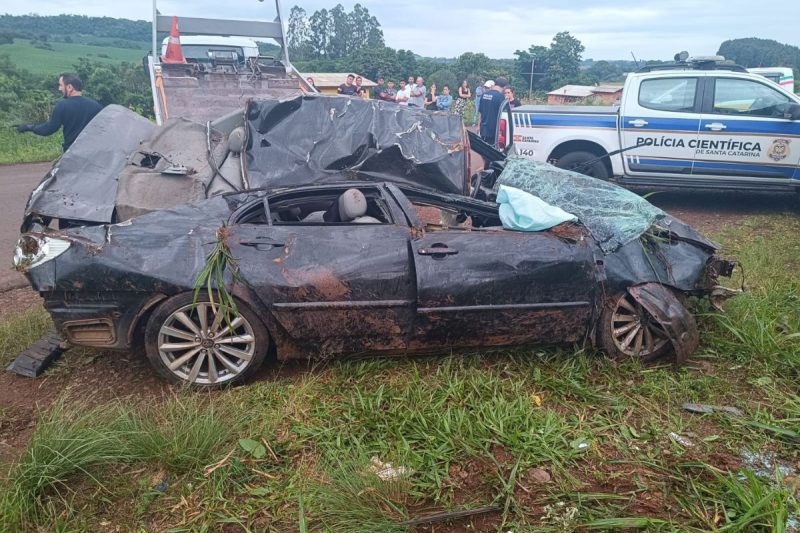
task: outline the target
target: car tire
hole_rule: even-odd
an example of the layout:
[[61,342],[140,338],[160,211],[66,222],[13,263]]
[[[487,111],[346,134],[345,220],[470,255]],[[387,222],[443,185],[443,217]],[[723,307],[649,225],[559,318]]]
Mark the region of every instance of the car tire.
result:
[[161,303],[153,312],[148,321],[145,331],[145,347],[148,360],[160,376],[173,383],[188,385],[198,388],[215,388],[244,382],[255,374],[267,356],[270,340],[267,330],[255,313],[242,301],[236,300],[237,311],[231,311],[226,318],[218,303],[212,305],[206,293],[199,295],[195,303],[193,293],[183,293]]
[[596,160],[591,164],[575,171],[598,179],[607,180],[611,177],[606,166],[602,159],[597,161],[598,156],[589,152],[577,151],[568,153],[557,159],[555,166],[567,170],[572,170],[586,164],[590,161]]
[[672,344],[663,328],[642,305],[637,302],[627,290],[608,299],[602,311],[599,323],[599,338],[600,344],[607,355],[614,360],[622,360],[637,359],[647,363],[663,358],[674,351]]

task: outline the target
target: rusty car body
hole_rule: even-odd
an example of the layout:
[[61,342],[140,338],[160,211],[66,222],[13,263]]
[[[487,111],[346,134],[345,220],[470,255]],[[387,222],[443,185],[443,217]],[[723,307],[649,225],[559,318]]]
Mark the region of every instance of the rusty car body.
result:
[[[669,354],[682,361],[698,346],[697,326],[684,298],[725,294],[717,284],[718,275],[730,275],[733,264],[715,256],[716,245],[688,226],[653,208],[644,199],[624,197],[626,209],[635,204],[654,215],[645,235],[614,241],[599,237],[604,227],[589,215],[540,233],[504,229],[489,188],[506,179],[502,162],[478,177],[483,199],[469,197],[467,135],[450,117],[369,103],[306,97],[284,102],[252,103],[244,115],[227,117],[214,127],[183,123],[157,132],[137,119],[124,121],[107,153],[77,141],[31,195],[14,262],[42,296],[57,328],[71,344],[128,351],[142,345],[156,371],[168,380],[212,387],[249,379],[273,349],[279,359],[366,354],[398,355],[476,347],[589,342],[615,357],[657,358]],[[196,283],[213,250],[220,247],[233,259],[226,273],[196,295]],[[295,120],[301,108],[321,130],[304,139]],[[86,129],[102,135],[126,112],[112,109],[109,118]],[[235,306],[220,304],[220,291],[231,293]],[[572,180],[573,173],[560,170],[556,180]]]

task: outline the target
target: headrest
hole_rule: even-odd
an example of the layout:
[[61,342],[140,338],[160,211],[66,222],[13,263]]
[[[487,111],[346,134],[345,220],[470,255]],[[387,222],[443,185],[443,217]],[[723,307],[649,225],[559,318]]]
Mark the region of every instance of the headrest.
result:
[[364,216],[367,211],[367,201],[363,193],[357,189],[349,189],[339,197],[338,203],[339,217],[342,222],[348,222],[358,217]]

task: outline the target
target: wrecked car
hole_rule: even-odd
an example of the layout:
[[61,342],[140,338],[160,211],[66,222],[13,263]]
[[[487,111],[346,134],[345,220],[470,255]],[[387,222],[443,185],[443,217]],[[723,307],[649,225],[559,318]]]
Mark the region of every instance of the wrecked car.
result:
[[[89,164],[98,154],[85,144],[66,154],[31,196],[14,262],[41,294],[59,332],[73,345],[128,350],[141,345],[157,373],[170,381],[208,387],[241,382],[252,376],[273,350],[278,359],[340,356],[346,354],[402,355],[463,348],[587,342],[600,347],[611,357],[650,360],[670,355],[680,362],[696,348],[700,337],[686,298],[693,297],[719,299],[730,294],[716,283],[719,275],[730,276],[734,264],[715,256],[717,245],[634,194],[613,185],[544,164],[518,159],[499,161],[476,177],[475,198],[468,196],[467,136],[444,115],[418,114],[368,104],[349,126],[306,140],[288,138],[295,125],[284,124],[308,100],[299,99],[286,108],[275,102],[252,102],[240,123],[230,116],[226,136],[209,127],[187,125],[204,134],[190,149],[165,142],[164,130],[144,143],[136,141],[153,132],[130,129],[130,154],[107,155],[106,172]],[[495,199],[498,186],[517,186],[575,214],[578,220],[535,232],[504,229]],[[350,112],[317,97],[309,107],[322,126]],[[66,190],[81,180],[66,169],[86,169],[97,181],[74,193]],[[228,258],[227,268],[205,279],[216,249]],[[173,188],[153,193],[148,177]]]

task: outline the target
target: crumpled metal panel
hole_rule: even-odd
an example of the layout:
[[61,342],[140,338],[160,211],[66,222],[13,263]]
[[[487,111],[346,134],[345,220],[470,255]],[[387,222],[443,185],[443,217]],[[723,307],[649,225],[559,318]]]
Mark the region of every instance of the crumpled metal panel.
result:
[[286,187],[324,183],[343,179],[361,179],[409,184],[443,192],[466,194],[467,159],[464,129],[459,116],[413,109],[386,102],[346,97],[309,95],[286,100],[254,100],[249,103],[246,114],[249,138],[246,163],[250,187]]
[[26,208],[26,216],[33,214],[56,218],[73,219],[91,222],[107,223],[112,221],[117,191],[117,177],[127,163],[128,157],[139,145],[142,140],[151,136],[157,128],[153,123],[122,106],[110,105],[104,108],[84,129],[70,148],[55,164],[31,195]]
[[649,283],[628,288],[628,291],[663,328],[670,340],[676,355],[676,363],[681,364],[696,350],[699,344],[699,334],[694,317],[670,290],[661,284]]

